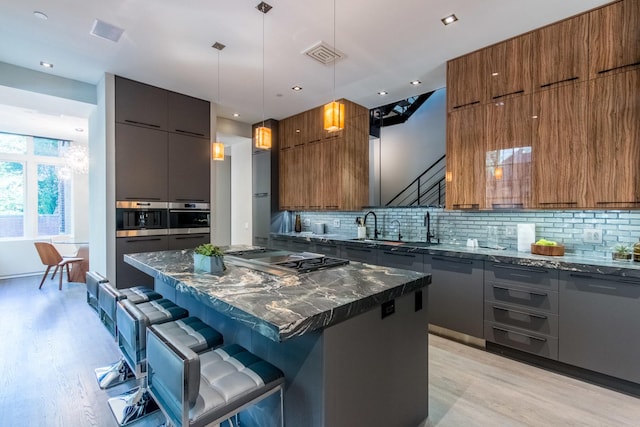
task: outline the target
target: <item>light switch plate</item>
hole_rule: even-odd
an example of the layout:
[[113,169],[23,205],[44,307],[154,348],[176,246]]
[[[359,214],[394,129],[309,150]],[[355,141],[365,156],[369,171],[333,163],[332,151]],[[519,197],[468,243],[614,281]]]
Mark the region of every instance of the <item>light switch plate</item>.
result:
[[310,220],[311,219],[307,218],[305,219],[304,220],[304,226],[306,227],[310,227]]
[[583,232],[583,239],[584,243],[602,244],[602,230],[600,229],[585,229]]
[[333,226],[336,228],[340,228],[340,220],[338,219],[334,219],[333,222]]

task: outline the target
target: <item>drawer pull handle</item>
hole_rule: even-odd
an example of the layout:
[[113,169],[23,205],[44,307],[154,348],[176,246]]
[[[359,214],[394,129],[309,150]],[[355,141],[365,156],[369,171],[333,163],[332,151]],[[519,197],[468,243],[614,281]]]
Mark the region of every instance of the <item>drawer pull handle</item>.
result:
[[639,65],[640,65],[640,62],[635,62],[637,63],[628,64],[615,67],[608,69],[598,71],[598,74],[601,74],[617,70],[622,69],[628,67],[633,67]]
[[543,297],[547,297],[548,295],[547,293],[530,291],[505,287],[498,286],[494,285],[494,289],[498,289],[507,291],[511,291],[527,293],[531,295],[539,296]]
[[195,132],[179,129],[175,129],[176,132],[179,133],[187,135],[202,137],[206,136],[205,135],[201,133]]
[[151,127],[156,128],[160,128],[161,126],[159,125],[143,122],[131,120],[129,119],[128,119],[123,120],[127,123],[129,123],[137,125],[142,125]]
[[548,273],[548,270],[531,268],[527,268],[515,266],[506,265],[502,264],[493,264],[493,267],[503,269],[522,271],[538,273]]
[[493,325],[493,329],[505,333],[509,334],[510,333],[522,336],[539,341],[544,342],[548,341],[544,338],[538,337],[523,333],[505,329],[494,326]]
[[[632,278],[620,277],[605,276],[601,277],[584,274],[572,273],[569,276],[578,278],[595,280],[611,282],[628,283],[636,285],[640,285],[640,281],[636,280]],[[614,289],[614,287],[606,287],[610,289]]]
[[443,258],[433,256],[435,257],[432,257],[433,260],[442,261],[453,263],[462,264],[473,264],[473,261],[467,260],[456,260]]
[[457,109],[473,105],[480,104],[480,101],[475,101],[468,103],[454,106],[453,109]]
[[579,77],[571,77],[566,79],[565,79],[554,82],[544,84],[540,85],[540,88],[544,88],[549,87],[553,85],[559,84],[576,80],[578,80]]
[[495,100],[498,99],[512,95],[521,94],[525,92],[523,89],[522,90],[518,90],[513,92],[503,94],[491,97]]
[[148,239],[129,239],[125,242],[129,243],[144,242],[156,241],[160,241],[163,239],[159,238],[150,238]]
[[525,312],[517,310],[509,309],[493,305],[493,309],[502,311],[511,312],[528,316],[545,320],[547,319],[547,316],[539,315]]

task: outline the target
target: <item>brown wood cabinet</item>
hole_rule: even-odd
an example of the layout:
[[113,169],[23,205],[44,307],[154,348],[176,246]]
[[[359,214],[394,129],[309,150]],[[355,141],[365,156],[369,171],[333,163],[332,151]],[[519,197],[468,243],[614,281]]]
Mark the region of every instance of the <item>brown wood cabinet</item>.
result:
[[533,167],[533,207],[542,208],[574,208],[586,206],[586,183],[588,174],[587,163],[587,83],[583,82],[553,88],[535,93],[533,97],[532,161]]
[[452,111],[463,108],[473,107],[481,104],[485,97],[484,60],[485,50],[480,50],[447,62],[447,110]]
[[[349,101],[342,100],[345,104],[346,125],[343,131],[328,134],[322,127],[322,122],[315,113],[322,112],[322,106],[293,117],[307,117],[305,124],[314,126],[313,130],[307,129],[301,133],[307,142],[280,150],[280,210],[310,209],[315,210],[352,210],[359,209],[368,203],[369,152],[368,147],[368,126],[369,114],[367,109]],[[289,118],[280,122],[291,123]]]
[[573,83],[586,80],[588,76],[587,64],[588,54],[588,27],[589,21],[587,13],[540,29],[532,33],[533,40],[532,45],[533,91],[542,90],[560,85]]
[[279,134],[279,146],[280,150],[283,150],[304,144],[303,136],[303,132],[305,125],[304,114],[301,113],[280,121]]
[[627,71],[631,68],[640,68],[640,0],[623,0],[593,11],[589,13],[590,29],[589,69],[591,78],[595,78],[604,74]]
[[485,206],[492,209],[513,208],[526,208],[530,206],[531,184],[531,131],[532,125],[531,102],[531,96],[527,95],[508,99],[501,100],[486,105],[486,124],[485,197]]
[[527,94],[531,92],[532,81],[531,58],[531,34],[527,33],[521,36],[513,38],[487,48],[485,52],[485,68],[484,72],[485,84],[487,91],[486,102],[491,102],[500,99]]
[[320,141],[326,137],[326,132],[323,127],[324,126],[323,119],[323,107],[318,107],[304,112],[304,130],[303,137],[306,143],[311,143]]
[[591,80],[589,84],[589,98],[588,193],[588,205],[597,208],[640,208],[640,68]]
[[446,146],[447,153],[454,153],[446,157],[446,186],[447,190],[446,205],[447,209],[484,209],[485,173],[485,106],[478,105],[473,108],[468,108],[448,113],[447,139]]

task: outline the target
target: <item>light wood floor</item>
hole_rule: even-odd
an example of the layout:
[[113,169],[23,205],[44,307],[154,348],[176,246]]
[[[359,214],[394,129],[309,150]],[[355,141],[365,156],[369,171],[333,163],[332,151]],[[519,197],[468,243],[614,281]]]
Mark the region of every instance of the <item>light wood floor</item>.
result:
[[[73,426],[116,426],[105,400],[127,389],[131,386],[124,385],[105,391],[98,388],[93,369],[119,359],[118,347],[100,323],[95,313],[85,302],[84,284],[64,284],[61,292],[53,282],[47,281],[42,290],[38,290],[39,277],[0,280],[0,426]],[[430,334],[430,402],[430,419],[428,425],[432,427],[487,426],[640,426],[640,399],[629,396],[540,369]]]

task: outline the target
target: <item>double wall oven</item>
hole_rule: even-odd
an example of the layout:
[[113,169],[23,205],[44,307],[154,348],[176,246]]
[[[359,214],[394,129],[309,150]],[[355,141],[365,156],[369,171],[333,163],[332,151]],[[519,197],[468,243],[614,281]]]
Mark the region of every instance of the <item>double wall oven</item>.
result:
[[210,242],[210,205],[206,203],[142,201],[117,201],[116,206],[116,286],[122,288],[140,285],[153,286],[153,281],[149,276],[123,262],[124,254],[168,250],[174,250],[192,248],[204,243]]

